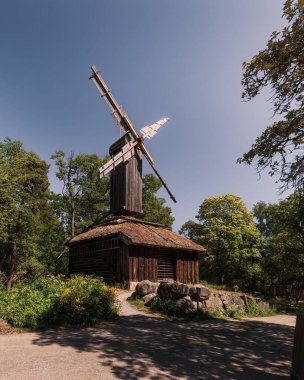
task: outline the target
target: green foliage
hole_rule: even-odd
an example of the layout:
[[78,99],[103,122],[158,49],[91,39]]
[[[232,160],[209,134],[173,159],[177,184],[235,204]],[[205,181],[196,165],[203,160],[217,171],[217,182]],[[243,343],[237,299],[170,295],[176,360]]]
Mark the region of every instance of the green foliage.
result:
[[49,202],[49,183],[47,175],[49,166],[34,153],[25,151],[20,141],[5,139],[0,145],[0,246],[0,270],[6,274],[9,288],[14,274],[18,271],[27,271],[31,273],[37,273],[44,269],[46,265],[50,265],[50,273],[54,268],[54,258],[61,252],[64,239],[63,230]]
[[151,310],[163,313],[164,314],[171,317],[177,317],[175,318],[185,317],[186,315],[181,308],[178,307],[175,301],[167,299],[162,299],[158,297],[155,297],[152,302],[151,305]]
[[58,151],[50,157],[55,161],[57,169],[56,176],[62,183],[62,194],[53,194],[53,206],[64,225],[66,231],[69,236],[73,236],[81,231],[86,227],[92,224],[101,214],[109,209],[109,179],[106,177],[99,179],[99,169],[107,160],[107,156],[102,160],[95,154],[86,155],[82,154],[76,156],[72,153],[67,157],[63,151]]
[[[63,185],[62,194],[52,194],[52,202],[58,216],[62,221],[69,236],[73,236],[81,231],[86,227],[90,225],[101,216],[101,214],[109,210],[109,190],[110,182],[108,177],[99,178],[99,168],[108,160],[106,156],[102,161],[96,154],[74,156],[73,152],[68,158],[63,151],[57,151],[51,158],[54,160],[57,168],[56,176],[61,180]],[[162,185],[160,180],[152,174],[146,174],[143,179],[143,214],[139,217],[150,222],[160,223],[170,227],[172,226],[174,219],[171,215],[171,207],[164,207],[165,199],[157,197],[156,193],[160,189]]]
[[269,299],[269,303],[272,309],[281,314],[284,313],[296,313],[300,311],[304,312],[304,303],[300,303],[295,301],[290,300],[276,297],[277,298],[271,298]]
[[201,267],[200,272],[202,278],[213,283],[224,284],[232,288],[236,286],[242,289],[249,289],[257,286],[257,283],[261,274],[261,268],[260,263],[261,257],[259,249],[260,234],[255,225],[252,216],[247,210],[241,198],[233,195],[225,195],[206,199],[201,205],[197,217],[198,223],[193,221],[189,221],[182,226],[180,233],[192,239],[206,248],[206,252],[201,255],[200,260]]
[[64,326],[86,326],[95,324],[104,319],[108,320],[114,318],[117,314],[117,308],[115,304],[115,297],[114,292],[99,279],[95,278],[78,276],[74,276],[70,279],[66,280],[62,277],[51,277],[41,278],[31,284],[20,282],[15,285],[11,292],[7,293],[4,289],[0,289],[0,317],[6,320],[14,326],[35,328],[59,325]]
[[51,309],[58,295],[59,286],[63,283],[63,279],[51,277],[48,280],[44,279],[37,281],[30,285],[24,282],[17,282],[10,292],[0,292],[0,317],[6,320],[15,327],[29,327],[36,328],[48,323],[48,319],[46,317],[47,312]]
[[267,204],[260,202],[254,206],[254,215],[257,221],[257,225],[261,232],[263,238],[262,241],[263,267],[265,286],[269,289],[277,287],[282,291],[287,299],[292,300],[298,300],[304,288],[304,191],[297,191],[286,199],[276,204]]
[[160,180],[156,176],[152,174],[146,174],[143,179],[143,214],[140,218],[147,221],[163,224],[171,228],[174,221],[174,219],[171,215],[171,208],[167,206],[164,206],[165,202],[164,198],[157,197],[156,193],[160,189],[162,185]]
[[232,291],[232,288],[227,287],[227,285],[223,284],[212,284],[205,280],[201,280],[200,283],[201,284],[210,289],[217,290]]
[[267,127],[248,152],[243,155],[238,161],[250,164],[256,159],[258,172],[269,166],[271,175],[278,174],[284,190],[290,185],[300,189],[304,187],[303,153],[304,145],[304,77],[303,62],[304,40],[304,0],[287,0],[284,5],[283,14],[289,24],[280,32],[273,32],[266,48],[253,57],[251,61],[243,64],[244,72],[242,82],[244,90],[242,96],[244,100],[251,100],[260,93],[263,88],[269,87],[272,94],[271,98],[274,108],[274,113],[280,120]]
[[55,307],[56,313],[54,316],[54,320],[57,324],[66,325],[92,325],[97,323],[104,319],[109,320],[114,318],[117,314],[117,309],[115,305],[115,295],[113,291],[98,278],[76,276],[72,276],[70,280],[64,283],[64,285],[59,288],[59,296]]

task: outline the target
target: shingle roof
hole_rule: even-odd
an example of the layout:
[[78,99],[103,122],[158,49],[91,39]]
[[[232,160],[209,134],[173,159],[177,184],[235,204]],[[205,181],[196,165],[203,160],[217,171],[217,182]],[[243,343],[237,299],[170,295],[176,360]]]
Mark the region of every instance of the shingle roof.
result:
[[130,245],[139,245],[161,247],[166,248],[187,250],[201,252],[205,250],[203,247],[182,236],[164,228],[164,226],[159,224],[147,222],[129,217],[119,217],[101,223],[73,237],[67,244],[75,244],[80,242],[113,236],[120,236],[124,243]]

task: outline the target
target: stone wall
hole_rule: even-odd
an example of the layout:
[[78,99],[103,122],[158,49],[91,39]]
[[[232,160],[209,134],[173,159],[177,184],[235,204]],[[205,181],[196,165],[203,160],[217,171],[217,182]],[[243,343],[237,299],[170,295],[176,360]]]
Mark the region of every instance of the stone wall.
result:
[[212,290],[200,284],[189,285],[170,280],[165,280],[159,283],[153,283],[147,280],[145,280],[136,284],[135,292],[131,295],[134,297],[142,297],[146,306],[150,306],[155,297],[175,301],[177,306],[181,308],[186,313],[190,313],[200,309],[206,312],[224,312],[228,310],[235,310],[241,312],[247,312],[250,302],[258,304],[263,310],[268,310],[270,305],[244,293],[231,292],[227,291],[218,291]]

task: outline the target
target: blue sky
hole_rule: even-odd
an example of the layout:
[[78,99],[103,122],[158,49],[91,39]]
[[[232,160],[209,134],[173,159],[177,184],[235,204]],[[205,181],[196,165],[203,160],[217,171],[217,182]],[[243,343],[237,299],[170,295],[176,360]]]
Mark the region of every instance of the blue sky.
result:
[[[272,109],[267,92],[249,103],[241,102],[242,62],[249,59],[265,46],[272,31],[281,29],[285,21],[281,18],[283,1],[279,0],[107,0],[50,0],[0,0],[0,140],[7,136],[22,141],[26,149],[34,151],[50,163],[49,156],[57,150],[79,153],[96,153],[104,157],[110,144],[119,137],[119,132],[106,105],[100,98],[94,85],[89,80],[91,65],[97,65],[119,103],[124,107],[137,130],[163,117],[172,119],[146,145],[157,167],[179,202],[174,205],[165,192],[161,191],[176,218],[174,229],[178,230],[185,221],[194,218],[202,201],[208,197],[230,193],[241,196],[249,208],[258,201],[275,202],[280,198],[275,181],[265,173],[260,180],[253,167],[236,164],[236,159],[249,148],[257,136],[271,121]],[[50,172],[52,190],[61,191],[52,166]],[[145,171],[149,171],[148,165],[144,165]]]

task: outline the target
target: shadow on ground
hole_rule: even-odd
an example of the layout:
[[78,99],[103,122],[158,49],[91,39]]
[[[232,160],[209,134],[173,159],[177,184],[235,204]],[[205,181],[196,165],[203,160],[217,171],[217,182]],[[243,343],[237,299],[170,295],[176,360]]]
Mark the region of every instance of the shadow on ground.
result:
[[110,366],[113,374],[120,379],[134,379],[145,378],[153,380],[181,378],[192,379],[280,379],[289,377],[290,365],[294,327],[249,321],[208,321],[197,323],[178,323],[161,320],[141,315],[122,317],[117,321],[100,328],[67,331],[43,331],[32,343],[43,346],[54,344],[72,347],[80,352],[95,352],[102,365]]

